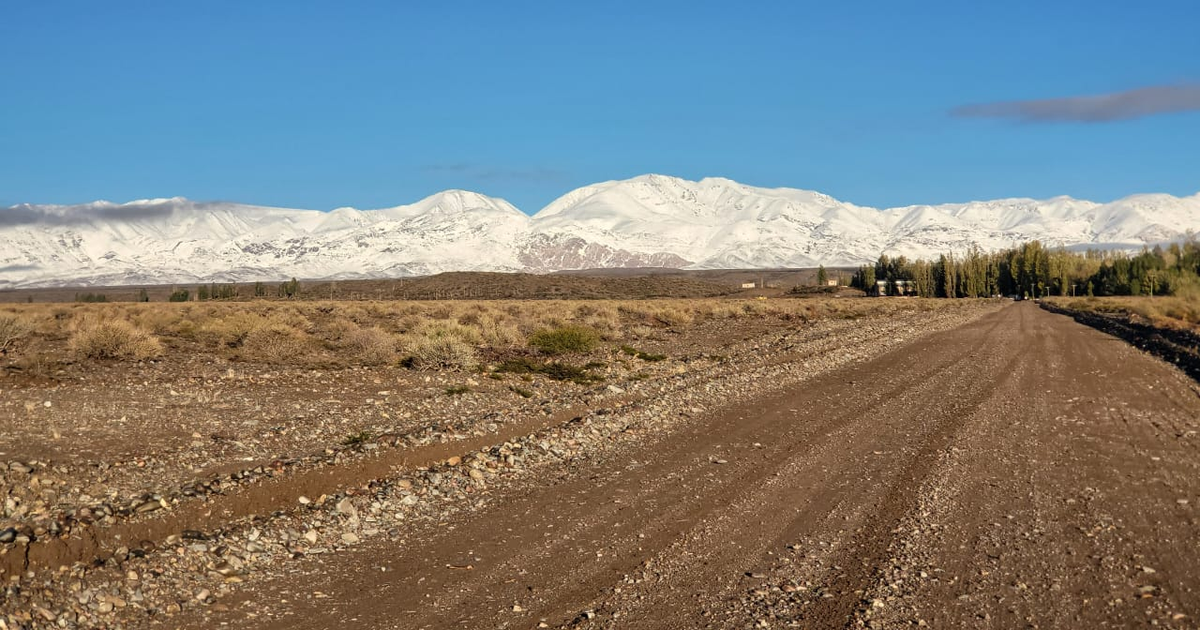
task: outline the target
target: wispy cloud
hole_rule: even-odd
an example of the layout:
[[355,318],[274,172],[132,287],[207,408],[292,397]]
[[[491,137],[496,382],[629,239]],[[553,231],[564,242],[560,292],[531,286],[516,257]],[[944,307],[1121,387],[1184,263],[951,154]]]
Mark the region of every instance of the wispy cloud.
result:
[[1021,101],[998,102],[966,105],[955,108],[950,113],[955,117],[1012,119],[1024,122],[1078,122],[1099,123],[1134,119],[1154,115],[1190,111],[1200,111],[1200,84],[1154,86],[1106,94]]
[[[120,205],[101,202],[68,206],[21,204],[0,209],[0,227],[36,224],[65,226],[83,224],[98,220],[134,221],[166,218],[176,211],[178,205],[170,201],[134,202]],[[206,204],[193,204],[200,208]]]
[[422,171],[429,174],[444,175],[451,175],[479,181],[516,181],[557,183],[567,180],[567,174],[559,170],[548,168],[508,168],[466,163],[448,163],[444,164],[431,164],[423,166]]

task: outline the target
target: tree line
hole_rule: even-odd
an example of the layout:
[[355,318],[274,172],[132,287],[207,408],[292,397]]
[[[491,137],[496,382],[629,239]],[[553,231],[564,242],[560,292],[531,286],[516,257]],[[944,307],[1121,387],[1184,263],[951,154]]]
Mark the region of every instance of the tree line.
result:
[[1136,254],[1096,250],[1074,252],[1061,248],[1050,248],[1036,240],[1008,249],[988,253],[973,245],[964,255],[943,254],[936,260],[909,260],[903,256],[893,258],[882,254],[874,265],[862,265],[854,274],[850,285],[873,293],[881,280],[887,295],[907,294],[925,297],[954,297],[1021,296],[1030,298],[1051,296],[1174,295],[1200,295],[1200,241],[1191,235],[1182,242],[1147,248]]

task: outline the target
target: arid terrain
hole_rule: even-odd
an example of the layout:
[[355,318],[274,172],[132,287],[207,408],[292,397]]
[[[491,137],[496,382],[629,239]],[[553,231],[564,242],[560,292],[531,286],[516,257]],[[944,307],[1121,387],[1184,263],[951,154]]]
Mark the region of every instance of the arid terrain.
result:
[[[736,294],[740,296],[778,295],[795,286],[816,284],[818,269],[745,269],[684,270],[665,268],[610,268],[567,271],[551,274],[492,273],[482,272],[450,272],[414,278],[301,281],[300,299],[352,301],[387,299],[425,300],[460,299],[607,299],[696,298]],[[110,301],[135,301],[143,288],[149,301],[164,301],[177,289],[197,290],[198,284],[181,283],[175,285],[51,287],[0,290],[0,303],[43,302],[74,302],[83,293],[103,294]],[[828,278],[848,281],[854,269],[830,267],[827,271]],[[230,284],[244,297],[254,295],[255,283]],[[275,296],[279,283],[261,283],[270,296]],[[742,290],[742,284],[758,284],[755,290]]]
[[693,298],[689,299],[552,301],[284,301],[123,304],[9,304],[0,309],[0,432],[0,581],[0,628],[363,628],[1124,627],[1196,628],[1200,617],[1200,519],[1200,387],[1186,373],[1119,339],[1028,302],[998,300]]

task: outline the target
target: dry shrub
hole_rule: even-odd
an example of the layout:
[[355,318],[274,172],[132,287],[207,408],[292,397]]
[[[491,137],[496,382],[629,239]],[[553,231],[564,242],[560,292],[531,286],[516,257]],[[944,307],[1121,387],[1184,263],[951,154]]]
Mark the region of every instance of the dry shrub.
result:
[[225,316],[208,321],[197,330],[196,335],[201,342],[219,347],[232,348],[240,347],[245,343],[252,332],[267,325],[273,324],[288,327],[286,323],[280,321],[268,320],[257,314],[250,312],[229,314]]
[[376,328],[359,329],[348,332],[343,339],[342,348],[349,358],[364,365],[385,365],[394,362],[397,357],[397,339],[380,328]]
[[437,319],[419,322],[412,330],[412,334],[417,337],[433,339],[447,338],[457,340],[472,346],[476,346],[482,344],[482,336],[479,330],[448,319]]
[[622,336],[620,315],[616,309],[610,306],[590,305],[584,305],[576,308],[576,314],[583,324],[600,332],[607,338],[618,338]]
[[321,336],[330,341],[332,347],[337,347],[344,344],[350,336],[361,329],[360,325],[353,321],[343,317],[336,317],[331,320],[323,324],[320,330]]
[[759,301],[746,301],[741,304],[743,313],[748,316],[756,316],[764,314],[767,310],[767,306],[765,301]]
[[407,344],[407,351],[411,358],[413,366],[420,369],[435,370],[443,369],[454,370],[462,370],[474,368],[478,363],[475,347],[457,338],[449,336],[439,337],[416,337]]
[[583,326],[563,326],[561,327],[536,331],[529,339],[529,345],[548,355],[557,355],[571,353],[584,353],[593,350],[598,344],[600,340],[599,334],[593,329]]
[[149,330],[159,335],[177,332],[181,323],[185,321],[183,313],[178,309],[169,308],[162,305],[155,305],[140,309],[130,315],[130,320],[138,326]]
[[585,303],[578,306],[575,310],[576,317],[583,319],[589,317],[596,315],[602,308],[594,304]]
[[376,314],[377,309],[373,303],[365,307],[361,306],[342,306],[339,310],[341,316],[361,325],[370,321]]
[[484,309],[481,305],[477,305],[466,312],[459,315],[456,318],[459,324],[466,326],[471,326],[478,327],[485,316]]
[[119,319],[85,319],[77,323],[68,342],[69,349],[80,357],[98,359],[127,359],[142,360],[156,357],[162,354],[162,345],[152,333],[127,321]]
[[475,367],[478,363],[476,348],[482,341],[480,330],[460,324],[448,317],[444,319],[428,320],[420,322],[404,339],[405,350],[411,358],[413,366],[422,369],[469,369]]
[[253,329],[245,337],[241,345],[245,357],[269,363],[282,364],[303,362],[308,357],[312,349],[310,337],[304,332],[286,324],[278,323],[271,323]]
[[671,327],[685,326],[693,323],[694,319],[693,314],[681,308],[665,307],[658,310],[654,315],[658,320]]
[[630,328],[630,332],[636,339],[643,339],[650,338],[654,335],[655,331],[652,327],[641,325],[635,325]]
[[477,325],[480,331],[484,343],[489,346],[499,348],[512,347],[521,345],[525,342],[525,338],[516,325],[506,320],[502,316],[489,314],[480,317]]
[[711,312],[711,317],[718,319],[735,319],[745,314],[740,304],[736,302],[727,302],[712,307]]
[[425,317],[436,320],[448,320],[454,318],[454,311],[451,306],[442,304],[436,304],[425,312]]
[[0,354],[15,346],[32,332],[33,326],[24,319],[15,314],[5,313],[0,313]]

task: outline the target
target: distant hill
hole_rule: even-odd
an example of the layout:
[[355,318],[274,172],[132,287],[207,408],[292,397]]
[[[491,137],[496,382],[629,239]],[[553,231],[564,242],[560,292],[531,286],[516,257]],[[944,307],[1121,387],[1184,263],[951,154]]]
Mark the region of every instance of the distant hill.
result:
[[0,211],[0,287],[139,284],[269,280],[291,277],[340,279],[426,276],[449,271],[549,272],[593,268],[659,268],[724,269],[850,266],[873,260],[881,253],[923,258],[976,245],[989,250],[1036,238],[1053,246],[1131,248],[1182,238],[1187,229],[1200,230],[1200,194],[1181,198],[1159,194],[1137,195],[1104,204],[1064,197],[1045,200],[1013,199],[878,210],[846,203],[821,193],[787,188],[756,188],[718,177],[694,181],[658,175],[646,175],[627,180],[600,183],[573,190],[530,217],[504,200],[462,190],[444,191],[410,205],[374,210],[341,208],[328,212],[276,208],[178,198],[60,206],[21,204]]

